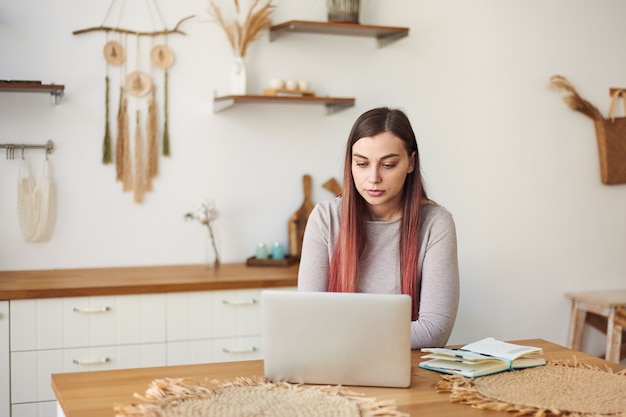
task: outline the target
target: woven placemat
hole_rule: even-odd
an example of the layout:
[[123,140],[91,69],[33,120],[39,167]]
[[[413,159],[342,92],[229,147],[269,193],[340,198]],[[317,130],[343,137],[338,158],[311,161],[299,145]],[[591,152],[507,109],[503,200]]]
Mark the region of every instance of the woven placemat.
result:
[[115,405],[114,409],[116,417],[248,417],[256,416],[297,417],[321,416],[336,417],[373,417],[377,416],[396,417],[408,417],[408,415],[397,411],[394,400],[379,401],[338,386],[305,386],[280,382],[270,382],[262,378],[238,378],[230,382],[210,381],[208,385],[191,379],[162,379],[154,380],[144,395],[134,394],[143,402],[124,405]]
[[569,417],[626,417],[626,370],[614,372],[608,367],[604,370],[600,368],[580,363],[575,360],[569,361],[551,361],[545,366],[509,371],[473,379],[446,375],[436,385],[438,392],[450,392],[450,401],[470,405],[476,408],[516,412],[519,416],[530,415],[538,417],[558,416]]

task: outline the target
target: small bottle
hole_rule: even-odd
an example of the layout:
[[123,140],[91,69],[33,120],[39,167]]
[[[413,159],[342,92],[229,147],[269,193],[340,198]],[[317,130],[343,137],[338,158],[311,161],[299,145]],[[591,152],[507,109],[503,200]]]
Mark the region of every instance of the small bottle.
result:
[[272,249],[272,259],[279,260],[280,260],[284,259],[285,255],[284,254],[284,250],[282,246],[279,242],[274,242]]
[[268,257],[268,251],[267,247],[264,242],[260,242],[257,244],[255,257],[258,259],[267,259]]

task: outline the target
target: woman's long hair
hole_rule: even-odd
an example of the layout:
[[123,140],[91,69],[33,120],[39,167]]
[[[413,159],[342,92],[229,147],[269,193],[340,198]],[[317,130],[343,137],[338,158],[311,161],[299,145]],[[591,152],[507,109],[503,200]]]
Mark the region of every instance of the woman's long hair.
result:
[[419,309],[420,284],[418,274],[419,234],[420,209],[428,200],[422,179],[417,144],[414,132],[406,115],[399,110],[382,107],[367,111],[358,118],[353,126],[347,143],[344,166],[342,202],[339,237],[330,264],[328,291],[335,292],[357,292],[357,283],[359,258],[366,244],[367,237],[364,228],[364,220],[367,216],[367,203],[357,191],[352,174],[352,148],[355,142],[364,137],[370,137],[389,131],[403,141],[408,157],[415,151],[415,170],[407,175],[403,189],[402,199],[403,209],[400,239],[399,243],[401,282],[402,293],[410,295],[413,301],[412,316],[416,321]]

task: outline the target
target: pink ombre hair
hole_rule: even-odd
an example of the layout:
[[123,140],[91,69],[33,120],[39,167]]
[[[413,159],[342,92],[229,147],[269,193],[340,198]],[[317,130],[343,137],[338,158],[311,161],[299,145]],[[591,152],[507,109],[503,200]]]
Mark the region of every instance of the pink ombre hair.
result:
[[402,294],[410,294],[413,304],[412,312],[413,320],[417,319],[419,309],[420,279],[418,269],[420,208],[429,201],[422,181],[417,144],[414,132],[406,115],[399,110],[383,107],[370,110],[362,114],[353,125],[347,144],[344,167],[340,230],[337,244],[331,259],[327,291],[335,292],[357,292],[358,261],[367,242],[364,229],[364,219],[367,215],[367,204],[356,189],[352,173],[352,148],[355,142],[364,137],[370,137],[386,132],[392,133],[404,142],[405,148],[409,157],[415,152],[415,169],[406,178],[403,189],[403,212],[399,245]]

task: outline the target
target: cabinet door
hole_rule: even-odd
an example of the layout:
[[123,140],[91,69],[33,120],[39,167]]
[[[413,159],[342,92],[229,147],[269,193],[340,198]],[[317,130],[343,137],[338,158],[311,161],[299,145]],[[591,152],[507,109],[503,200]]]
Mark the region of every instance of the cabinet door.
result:
[[160,366],[166,365],[166,344],[146,344],[144,345],[132,345],[86,348],[42,350],[38,351],[15,352],[11,353],[11,400],[13,404],[56,400],[51,387],[50,378],[52,373],[78,372]]
[[167,345],[167,366],[205,363],[209,363],[214,362],[214,349],[215,341],[212,339],[202,339],[204,340],[186,341],[179,341],[169,342]]
[[20,351],[128,344],[165,342],[165,296],[161,294],[144,295],[60,298],[11,301],[11,351]]
[[177,365],[237,361],[262,359],[261,344],[261,336],[255,336],[253,337],[242,337],[210,339],[170,342],[167,346],[168,366]]
[[173,293],[167,294],[167,341],[184,341],[206,339],[213,337],[214,333],[213,306],[214,292],[204,291],[198,292],[189,292]]
[[[173,293],[167,294],[167,342],[180,341],[189,341],[206,339],[248,336],[258,336],[261,332],[260,295],[263,289],[230,290]],[[279,289],[294,289],[293,286]]]
[[56,401],[48,401],[50,402],[45,402],[22,404],[13,405],[11,417],[58,417],[58,411]]
[[9,356],[9,301],[0,301],[0,416],[9,416],[10,408],[10,403]]
[[253,336],[251,337],[242,337],[218,339],[215,342],[215,351],[214,362],[229,362],[234,361],[257,360],[262,359],[262,338],[259,336]]
[[261,289],[251,289],[249,290],[228,290],[215,292],[214,324],[216,337],[231,337],[260,335],[261,331],[260,297]]
[[167,295],[167,341],[186,341],[206,339],[217,337],[232,337],[244,335],[260,335],[260,309],[259,305],[260,289],[250,290],[227,290],[196,292],[174,293]]

